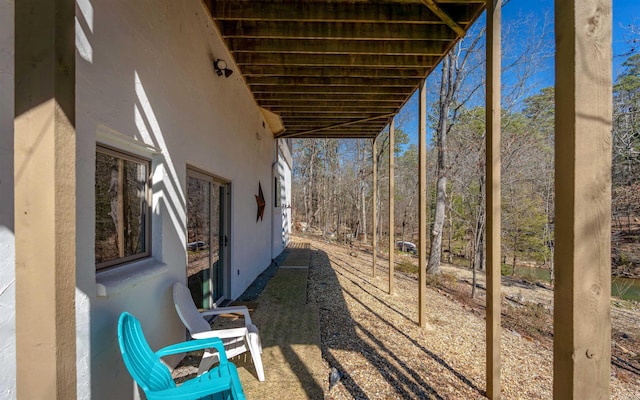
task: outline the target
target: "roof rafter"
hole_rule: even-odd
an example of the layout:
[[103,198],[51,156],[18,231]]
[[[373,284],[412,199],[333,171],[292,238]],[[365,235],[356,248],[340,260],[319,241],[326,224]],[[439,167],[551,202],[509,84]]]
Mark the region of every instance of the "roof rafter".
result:
[[408,24],[395,24],[391,21],[384,23],[358,23],[336,22],[309,22],[287,21],[282,22],[266,21],[219,21],[219,25],[227,38],[260,38],[283,39],[305,39],[322,40],[359,39],[388,41],[425,40],[423,39],[446,41],[454,40],[457,36],[451,29],[444,24],[430,25]]
[[[271,2],[224,0],[213,0],[212,15],[218,20],[265,21],[271,21],[336,22],[378,23],[387,20],[399,23],[439,24],[442,20],[440,7],[436,6],[438,12],[430,7],[426,9],[419,3],[368,2],[364,7],[362,3],[348,2],[317,2],[315,7],[313,2]],[[453,3],[447,5],[448,13],[458,20],[467,22],[470,18],[468,6]]]
[[444,11],[436,4],[434,0],[421,0],[423,4],[429,8],[432,12],[440,17],[445,24],[451,28],[460,37],[465,36],[465,31],[449,14]]
[[367,39],[337,40],[310,40],[302,41],[295,39],[263,38],[230,38],[227,42],[232,52],[237,53],[247,52],[256,53],[282,53],[305,54],[375,54],[398,55],[430,55],[439,56],[448,42],[440,41],[423,40],[399,41],[374,41]]
[[294,135],[288,135],[288,137],[296,136],[300,136],[308,134],[315,133],[322,131],[339,128],[359,123],[373,120],[386,118],[387,119],[395,115],[395,113],[389,113],[391,114],[382,115],[363,119],[344,123],[317,129],[311,130],[304,132],[298,133]]

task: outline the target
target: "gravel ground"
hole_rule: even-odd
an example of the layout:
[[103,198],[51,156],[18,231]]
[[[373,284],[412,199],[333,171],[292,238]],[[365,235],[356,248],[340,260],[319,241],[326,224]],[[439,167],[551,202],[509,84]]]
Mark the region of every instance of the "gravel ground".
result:
[[[372,278],[371,256],[363,252],[305,238],[311,242],[311,267],[309,273],[308,302],[319,307],[322,351],[328,369],[333,367],[342,373],[341,381],[325,394],[325,399],[483,399],[485,386],[485,324],[483,316],[471,307],[454,300],[445,293],[429,288],[427,292],[427,309],[431,330],[423,330],[417,326],[417,280],[414,276],[395,272],[395,294],[388,295],[386,260],[379,260],[376,278]],[[502,330],[502,397],[506,399],[552,399],[552,351],[549,346],[515,332]],[[611,399],[640,400],[640,376],[633,374],[631,379],[619,380],[612,369]],[[515,287],[526,299],[529,295],[523,288]],[[547,297],[537,300],[548,301]]]

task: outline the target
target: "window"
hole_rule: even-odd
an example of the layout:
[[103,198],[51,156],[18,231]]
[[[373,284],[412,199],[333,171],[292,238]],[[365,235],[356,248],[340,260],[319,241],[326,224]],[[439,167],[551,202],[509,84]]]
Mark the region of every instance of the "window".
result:
[[275,177],[274,186],[274,207],[281,207],[281,182],[279,177]]
[[96,208],[95,223],[95,258],[96,268],[100,269],[148,256],[150,252],[150,208],[149,204],[150,192],[149,178],[150,172],[150,161],[104,147],[99,146],[96,152],[95,195]]

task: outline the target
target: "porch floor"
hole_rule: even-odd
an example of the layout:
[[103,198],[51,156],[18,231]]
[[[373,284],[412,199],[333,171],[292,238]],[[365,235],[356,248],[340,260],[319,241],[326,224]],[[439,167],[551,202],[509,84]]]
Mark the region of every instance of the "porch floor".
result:
[[262,359],[266,378],[265,382],[258,382],[250,355],[246,353],[232,360],[237,366],[244,391],[248,399],[279,399],[283,398],[298,399],[322,399],[327,380],[326,365],[322,360],[318,306],[307,303],[307,288],[309,269],[310,251],[308,243],[292,243],[286,251],[286,256],[275,274],[269,281],[255,303],[255,309],[252,313],[252,319],[259,328],[263,347]]

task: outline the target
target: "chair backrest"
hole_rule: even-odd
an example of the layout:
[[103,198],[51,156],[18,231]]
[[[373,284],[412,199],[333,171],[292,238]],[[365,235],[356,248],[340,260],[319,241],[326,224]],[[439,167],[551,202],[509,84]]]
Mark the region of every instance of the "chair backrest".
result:
[[185,285],[177,281],[173,286],[173,294],[174,304],[179,317],[192,336],[197,333],[206,332],[211,330],[209,323],[202,317],[194,303],[191,293]]
[[118,327],[118,337],[121,353],[125,364],[130,374],[140,387],[147,393],[164,390],[175,387],[175,383],[172,379],[169,369],[161,362],[159,357],[151,350],[143,334],[140,322],[132,315],[124,311],[119,318]]

